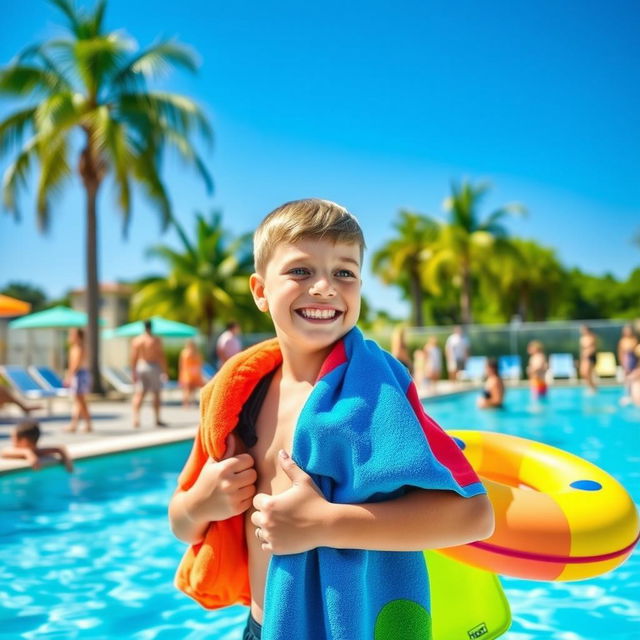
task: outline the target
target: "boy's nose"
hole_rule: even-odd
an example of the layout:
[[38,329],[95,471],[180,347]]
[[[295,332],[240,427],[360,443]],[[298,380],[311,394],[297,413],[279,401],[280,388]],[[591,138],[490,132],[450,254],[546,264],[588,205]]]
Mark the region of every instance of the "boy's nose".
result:
[[315,296],[328,297],[332,297],[336,294],[335,290],[329,281],[325,278],[318,278],[312,285],[310,289],[310,294]]

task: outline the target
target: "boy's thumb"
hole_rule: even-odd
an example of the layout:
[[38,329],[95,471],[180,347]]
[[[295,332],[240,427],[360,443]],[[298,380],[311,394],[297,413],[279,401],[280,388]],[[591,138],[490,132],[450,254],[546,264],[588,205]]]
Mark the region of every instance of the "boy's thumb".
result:
[[284,449],[279,451],[279,457],[280,465],[290,479],[295,485],[305,480],[309,477],[295,462]]

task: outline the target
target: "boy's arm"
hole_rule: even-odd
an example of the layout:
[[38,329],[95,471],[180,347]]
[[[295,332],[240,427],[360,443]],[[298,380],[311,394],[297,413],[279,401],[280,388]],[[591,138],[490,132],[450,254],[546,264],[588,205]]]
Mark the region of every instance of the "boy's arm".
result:
[[50,447],[46,448],[38,448],[38,455],[47,456],[55,456],[59,457],[61,462],[69,472],[73,471],[73,463],[67,451],[66,447]]
[[30,464],[33,469],[39,469],[41,465],[38,455],[30,449],[23,447],[8,447],[3,449],[1,453],[2,457],[14,459],[25,459]]
[[254,498],[255,511],[251,518],[254,525],[261,529],[260,538],[264,541],[263,548],[277,554],[297,553],[321,546],[343,548],[397,551],[411,551],[460,545],[488,537],[493,533],[494,521],[492,505],[484,494],[467,499],[451,491],[415,489],[398,498],[382,502],[365,504],[337,504],[328,502],[314,484],[310,476],[300,469],[283,451],[280,458],[282,467],[292,480],[292,488],[276,496],[258,495]]

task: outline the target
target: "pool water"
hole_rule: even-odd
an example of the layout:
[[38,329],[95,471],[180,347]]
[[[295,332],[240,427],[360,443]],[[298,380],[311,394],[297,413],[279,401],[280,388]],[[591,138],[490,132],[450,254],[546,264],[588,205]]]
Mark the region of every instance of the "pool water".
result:
[[[167,525],[166,506],[175,486],[176,476],[188,456],[189,444],[179,444],[80,462],[72,475],[59,468],[0,477],[0,638],[47,638],[99,640],[103,638],[239,640],[248,609],[238,606],[215,612],[205,611],[173,587],[173,576],[184,546],[173,538]],[[640,502],[640,409],[619,406],[620,388],[608,388],[586,397],[581,389],[553,388],[547,404],[533,405],[526,390],[508,390],[506,410],[479,412],[475,409],[475,393],[426,401],[427,411],[445,427],[498,430],[533,438],[570,451],[591,460],[619,479]],[[640,554],[636,551],[622,567],[605,576],[576,583],[545,583],[503,579],[514,617],[512,629],[503,637],[507,640],[628,640],[640,638]]]

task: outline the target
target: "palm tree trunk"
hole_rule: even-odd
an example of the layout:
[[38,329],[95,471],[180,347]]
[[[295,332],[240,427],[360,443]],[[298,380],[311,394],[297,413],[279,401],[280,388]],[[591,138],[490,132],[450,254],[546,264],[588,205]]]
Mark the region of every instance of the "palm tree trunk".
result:
[[471,299],[471,274],[468,265],[464,265],[462,275],[461,297],[460,300],[461,322],[466,325],[471,324],[472,322]]
[[422,327],[424,324],[422,299],[423,300],[421,283],[419,275],[412,269],[410,276],[411,297],[413,308],[413,322],[415,327]]
[[92,392],[104,395],[100,369],[100,350],[99,321],[100,297],[98,271],[97,220],[97,210],[96,206],[99,184],[92,185],[85,185],[87,198],[86,203],[86,297],[88,320],[88,347],[89,363],[92,380]]

